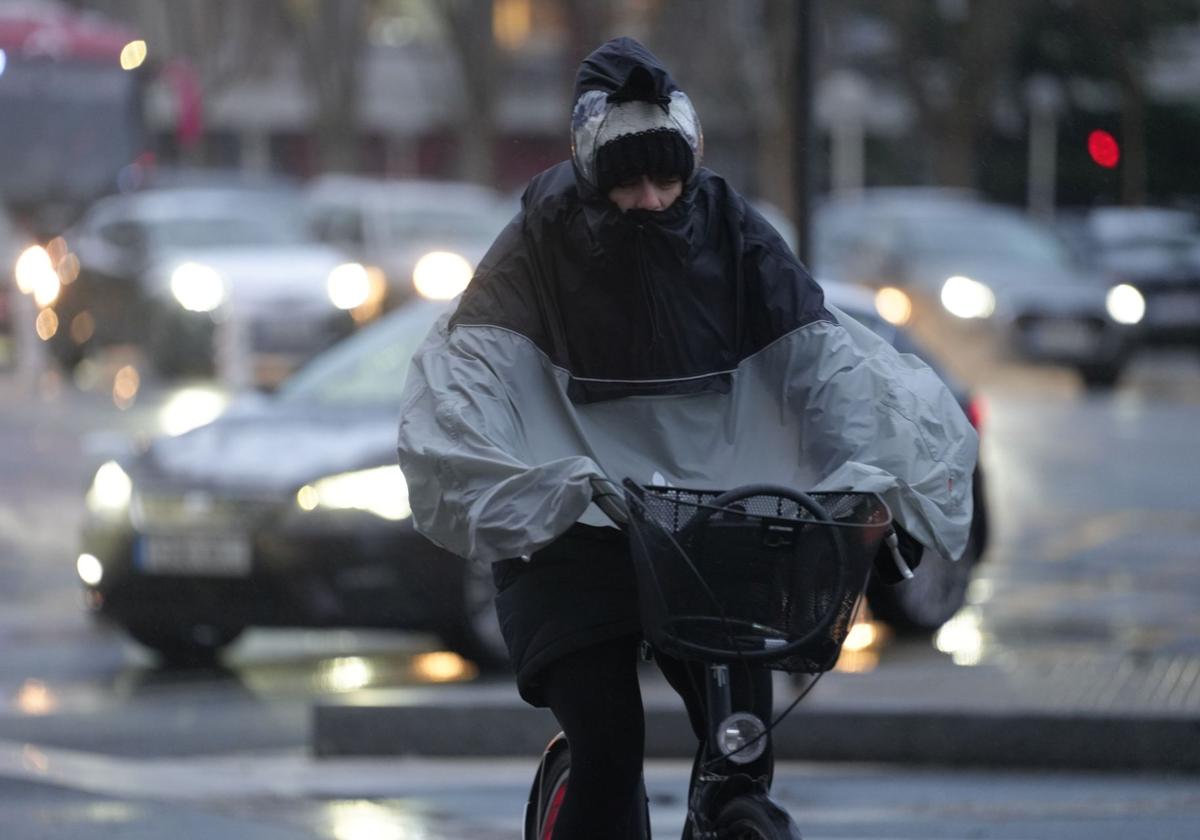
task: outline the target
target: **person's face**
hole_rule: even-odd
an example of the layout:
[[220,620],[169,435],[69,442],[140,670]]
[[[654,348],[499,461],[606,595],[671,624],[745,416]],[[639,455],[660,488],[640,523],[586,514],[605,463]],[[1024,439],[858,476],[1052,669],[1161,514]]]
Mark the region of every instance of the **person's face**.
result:
[[608,193],[608,197],[623,212],[633,209],[660,211],[667,209],[682,194],[682,180],[675,176],[656,176],[642,175],[617,184]]

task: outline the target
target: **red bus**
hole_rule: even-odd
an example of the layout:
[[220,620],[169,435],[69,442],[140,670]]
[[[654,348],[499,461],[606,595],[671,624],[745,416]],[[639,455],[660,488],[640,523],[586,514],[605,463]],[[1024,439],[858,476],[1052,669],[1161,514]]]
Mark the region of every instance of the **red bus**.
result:
[[121,172],[136,161],[147,146],[143,104],[147,79],[143,68],[123,69],[122,63],[133,66],[144,53],[135,33],[97,15],[78,12],[56,2],[24,2],[0,5],[0,200],[40,239],[57,234],[91,199],[116,190]]

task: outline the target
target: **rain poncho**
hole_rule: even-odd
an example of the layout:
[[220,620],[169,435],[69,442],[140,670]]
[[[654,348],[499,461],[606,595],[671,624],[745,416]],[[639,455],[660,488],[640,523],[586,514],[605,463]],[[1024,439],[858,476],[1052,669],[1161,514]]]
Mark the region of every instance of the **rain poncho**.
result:
[[[698,166],[675,203],[662,212],[621,211],[589,181],[588,120],[595,120],[595,90],[617,90],[637,66],[649,71],[662,98],[691,109],[661,65],[637,43],[620,38],[593,54],[581,68],[575,94],[589,109],[575,115],[575,157],[532,179],[519,211],[483,260],[456,310],[439,321],[416,354],[408,376],[400,421],[399,450],[417,530],[456,554],[480,561],[527,556],[552,542],[574,523],[608,524],[591,502],[592,476],[701,489],[726,489],[749,483],[775,483],[799,489],[878,491],[912,537],[952,558],[961,557],[968,539],[977,438],[956,400],[932,371],[825,302],[821,290],[770,225],[716,174]],[[701,157],[699,126],[692,115],[694,152]]]

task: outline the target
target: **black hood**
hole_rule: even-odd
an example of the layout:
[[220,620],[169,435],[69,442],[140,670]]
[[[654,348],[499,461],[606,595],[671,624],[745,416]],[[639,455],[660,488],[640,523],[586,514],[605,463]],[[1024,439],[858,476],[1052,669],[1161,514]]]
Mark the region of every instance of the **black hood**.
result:
[[573,101],[577,101],[582,94],[592,89],[611,94],[624,90],[635,97],[649,93],[669,100],[670,94],[680,89],[659,59],[637,40],[627,37],[619,37],[606,42],[584,59],[577,72],[574,90]]

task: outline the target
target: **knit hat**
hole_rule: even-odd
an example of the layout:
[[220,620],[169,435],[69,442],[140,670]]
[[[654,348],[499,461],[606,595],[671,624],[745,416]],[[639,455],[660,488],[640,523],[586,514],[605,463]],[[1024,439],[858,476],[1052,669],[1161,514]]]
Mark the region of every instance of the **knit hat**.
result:
[[602,193],[623,182],[642,175],[676,177],[687,183],[698,166],[703,144],[699,121],[687,95],[675,86],[651,54],[631,39],[619,39],[607,44],[591,56],[585,64],[591,74],[604,62],[626,64],[614,78],[611,73],[585,87],[578,95],[572,115],[572,150],[578,172]]
[[615,186],[643,175],[654,177],[676,177],[685,182],[693,170],[694,157],[690,148],[680,133],[672,128],[654,127],[619,135],[598,148],[596,155],[596,181],[599,191],[606,193]]

